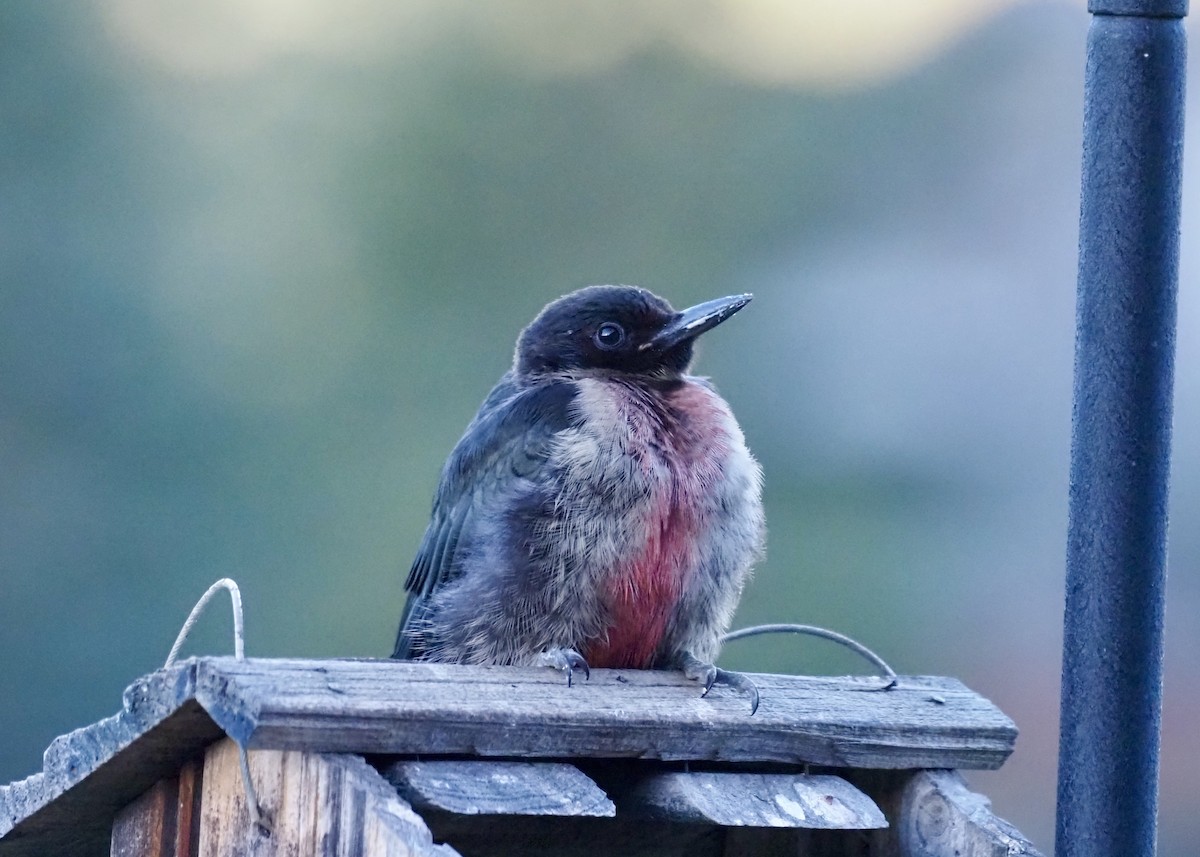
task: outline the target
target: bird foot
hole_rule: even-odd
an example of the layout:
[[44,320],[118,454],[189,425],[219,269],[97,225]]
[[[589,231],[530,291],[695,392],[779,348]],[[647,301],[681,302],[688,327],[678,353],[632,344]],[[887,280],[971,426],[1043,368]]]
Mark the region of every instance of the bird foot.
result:
[[745,694],[749,697],[751,705],[751,717],[755,714],[759,705],[759,692],[752,680],[740,673],[728,671],[702,661],[689,653],[685,653],[681,659],[681,667],[684,674],[690,680],[703,682],[704,688],[702,698],[708,695],[713,686],[720,684]]
[[572,687],[572,680],[575,669],[582,671],[586,680],[590,680],[590,668],[583,656],[573,649],[562,647],[556,647],[542,652],[538,657],[536,665],[550,667],[566,672],[568,687]]

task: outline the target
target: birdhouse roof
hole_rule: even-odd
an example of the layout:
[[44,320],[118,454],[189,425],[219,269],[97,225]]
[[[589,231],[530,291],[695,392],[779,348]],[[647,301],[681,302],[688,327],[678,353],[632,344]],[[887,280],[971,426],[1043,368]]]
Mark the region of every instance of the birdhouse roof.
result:
[[696,684],[668,671],[597,670],[570,688],[555,671],[535,668],[479,667],[373,660],[246,659],[208,657],[190,659],[138,679],[125,691],[121,710],[113,716],[55,739],[45,751],[43,772],[0,788],[0,856],[40,853],[90,853],[97,842],[106,842],[113,817],[123,806],[225,735],[248,748],[382,756],[576,760],[591,759],[648,759],[747,766],[814,765],[837,769],[998,768],[1013,750],[1017,728],[997,707],[953,678],[902,676],[889,688],[881,678],[754,675],[763,703],[752,717],[744,696],[718,688],[702,699]]

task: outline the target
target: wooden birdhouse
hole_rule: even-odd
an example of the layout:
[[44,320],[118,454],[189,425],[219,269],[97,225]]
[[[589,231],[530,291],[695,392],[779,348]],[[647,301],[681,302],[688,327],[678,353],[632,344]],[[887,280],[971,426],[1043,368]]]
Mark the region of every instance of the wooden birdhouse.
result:
[[193,658],[142,678],[128,688],[119,714],[55,739],[45,753],[43,772],[0,788],[0,857],[47,854],[128,857],[230,857],[234,855],[661,855],[869,855],[877,857],[1037,854],[1028,842],[967,788],[955,769],[997,769],[1013,749],[1017,728],[995,706],[953,679],[903,676],[896,680],[755,675],[763,701],[753,717],[743,696],[717,689],[702,699],[695,684],[669,672],[598,670],[570,687],[551,669],[459,666],[367,660],[300,660]]

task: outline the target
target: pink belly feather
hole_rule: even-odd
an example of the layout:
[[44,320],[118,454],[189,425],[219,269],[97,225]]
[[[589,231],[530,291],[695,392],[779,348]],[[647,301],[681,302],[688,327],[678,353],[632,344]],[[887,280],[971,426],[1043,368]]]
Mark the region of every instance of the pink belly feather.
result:
[[654,480],[645,522],[645,540],[638,551],[609,576],[604,599],[611,617],[607,637],[592,641],[582,653],[591,666],[613,668],[648,668],[654,666],[654,658],[675,608],[698,565],[697,542],[709,515],[704,493],[713,489],[728,452],[727,413],[721,400],[711,390],[693,382],[688,382],[663,396],[663,400],[651,401],[648,395],[630,396],[627,390],[621,398],[634,447],[645,469],[668,473],[668,477]]

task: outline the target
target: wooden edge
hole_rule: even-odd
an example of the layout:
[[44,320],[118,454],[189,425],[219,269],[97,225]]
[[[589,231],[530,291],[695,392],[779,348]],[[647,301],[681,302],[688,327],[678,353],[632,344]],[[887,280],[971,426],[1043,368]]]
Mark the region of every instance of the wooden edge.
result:
[[110,849],[111,857],[178,857],[175,846],[177,838],[178,778],[161,780],[119,812],[113,822]]
[[504,815],[612,817],[616,811],[612,801],[590,778],[573,765],[559,762],[496,761],[481,760],[402,760],[387,765],[380,773],[418,810],[436,809],[463,815]]
[[[0,788],[0,816],[8,815],[8,825],[0,826],[0,857],[39,857],[44,854],[81,855],[104,854],[110,843],[112,822],[119,811],[161,779],[176,775],[183,764],[223,734],[198,704],[189,700],[162,721],[106,750],[94,734],[82,729],[54,741],[54,769],[65,767],[72,772],[68,782],[44,774],[22,782],[19,790]],[[107,726],[104,733],[113,734]]]
[[617,800],[620,813],[667,821],[714,824],[724,827],[747,827],[861,830],[884,828],[889,825],[882,812],[868,796],[840,777],[831,775],[669,771],[648,774],[639,778]]
[[185,763],[180,772],[177,804],[176,857],[196,857],[199,853],[199,842],[203,771],[203,760],[195,759]]
[[[122,710],[117,714],[54,738],[43,753],[43,771],[23,780],[0,786],[0,853],[6,840],[19,839],[23,834],[26,822],[45,806],[93,775],[117,755],[133,745],[138,753],[155,743],[152,736],[148,742],[141,740],[167,721],[188,720],[188,713],[201,712],[200,706],[189,702],[194,684],[195,665],[191,663],[141,677],[124,692]],[[141,793],[160,777],[170,773],[186,758],[185,753],[165,770],[135,784],[130,792],[124,795],[126,801]],[[202,747],[214,737],[204,735]]]
[[960,774],[950,770],[919,771],[909,778],[900,795],[898,810],[894,823],[901,857],[957,857],[964,854],[973,857],[1042,857],[1039,851],[1010,824],[992,813],[989,799],[970,790]]
[[5,836],[25,819],[43,807],[47,801],[46,778],[44,772],[38,772],[28,777],[5,785],[0,785],[0,847]]
[[203,768],[201,760],[191,760],[183,765],[176,777],[164,778],[122,809],[113,820],[110,849],[110,857],[196,857],[198,852],[200,788]]
[[227,734],[252,748],[305,750],[311,752],[561,759],[638,757],[668,760],[805,763],[851,768],[998,768],[1012,751],[1018,730],[991,702],[949,677],[902,676],[886,691],[878,678],[753,675],[764,701],[752,718],[740,696],[699,696],[694,683],[675,672],[636,670],[593,670],[591,680],[569,689],[553,671],[535,668],[348,660],[247,659],[207,658],[197,662],[196,697]]
[[424,821],[371,766],[358,756],[308,753],[299,751],[249,751],[249,771],[266,824],[266,830],[251,823],[236,743],[226,738],[211,746],[205,756],[200,816],[199,857],[254,853],[299,854],[312,853],[313,843],[322,843],[322,854],[368,854],[383,857],[457,857],[457,852],[445,845],[435,845]]
[[[846,677],[754,676],[766,696],[757,716],[749,718],[741,698],[698,698],[694,684],[671,672],[596,670],[590,681],[569,690],[548,670],[345,660],[194,658],[140,678],[126,690],[119,714],[55,739],[45,753],[42,772],[0,788],[0,857],[43,854],[84,855],[109,842],[112,820],[125,805],[224,734],[266,749],[334,753],[444,754],[551,759],[629,758],[828,764],[846,771],[866,768],[999,767],[1012,749],[1017,729],[1002,712],[952,678],[902,677],[898,690],[877,694],[878,679]],[[921,708],[920,717],[897,730],[869,730],[866,715],[844,721],[829,717],[824,693],[862,714],[894,708],[904,698]],[[475,691],[450,722],[434,697],[462,699],[464,682]]]

